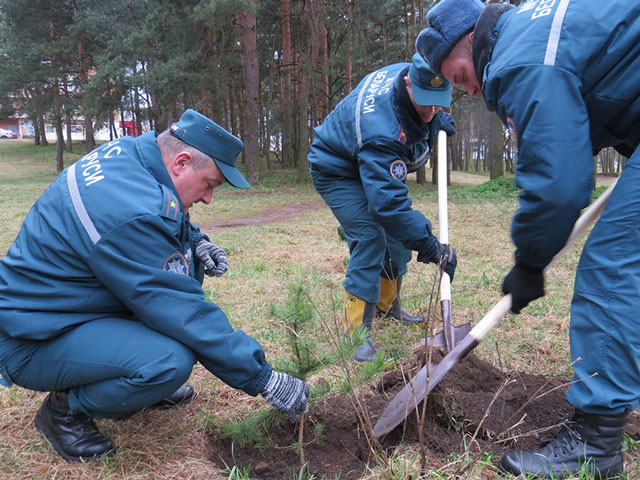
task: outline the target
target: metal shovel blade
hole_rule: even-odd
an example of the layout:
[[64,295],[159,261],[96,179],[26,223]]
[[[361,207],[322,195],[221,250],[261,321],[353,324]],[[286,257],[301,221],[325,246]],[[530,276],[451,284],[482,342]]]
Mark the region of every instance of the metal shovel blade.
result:
[[478,345],[478,341],[470,335],[466,335],[437,365],[430,367],[430,375],[428,379],[428,366],[424,366],[394,398],[384,411],[374,428],[374,436],[379,437],[390,432],[406,418],[410,411],[415,409],[425,397],[456,364]]
[[453,348],[471,331],[472,326],[469,322],[459,326],[451,325],[448,331],[443,331],[431,336],[422,339],[422,345],[426,344],[427,347],[440,347],[449,351],[453,350],[448,346],[453,345]]
[[442,310],[443,330],[437,334],[427,337],[422,340],[423,345],[430,347],[443,347],[447,352],[452,350],[471,330],[472,326],[470,322],[457,326],[452,324],[451,319],[451,300],[443,300],[441,306]]
[[[419,373],[397,394],[384,411],[374,428],[374,434],[378,437],[389,432],[403,421],[411,410],[415,408],[449,371],[463,358],[478,345],[487,334],[511,308],[512,302],[511,294],[506,294],[483,318],[442,360],[437,366],[430,367],[430,378],[427,378],[427,366],[423,367]],[[553,258],[546,268],[545,272],[559,260],[562,256],[588,228],[592,224],[596,221],[603,209],[617,182],[613,182],[601,196],[586,209],[576,222],[564,246]]]

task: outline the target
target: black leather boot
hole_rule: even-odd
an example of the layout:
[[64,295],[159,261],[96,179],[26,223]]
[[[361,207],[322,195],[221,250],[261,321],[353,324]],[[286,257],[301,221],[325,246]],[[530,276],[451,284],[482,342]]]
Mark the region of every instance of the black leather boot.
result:
[[121,421],[129,419],[131,417],[147,409],[166,409],[186,404],[190,402],[197,397],[197,394],[192,387],[186,384],[184,384],[173,393],[161,400],[147,407],[143,408],[124,414],[115,420]]
[[589,472],[593,478],[601,479],[613,477],[623,472],[623,462],[622,441],[628,412],[617,415],[605,415],[589,414],[576,410],[557,436],[542,444],[541,448],[535,451],[509,452],[502,458],[499,464],[500,471],[517,475],[533,475],[538,477],[559,479],[574,475],[583,469]]
[[388,313],[391,317],[403,323],[415,325],[419,325],[424,324],[425,320],[424,316],[417,315],[415,316],[409,314],[401,308],[401,304],[399,300],[402,282],[402,277],[399,276],[397,284],[397,297],[393,302],[391,308]]
[[74,412],[70,410],[67,393],[63,392],[51,392],[46,398],[35,417],[35,425],[50,442],[61,457],[68,461],[89,461],[100,457],[114,455],[115,447],[109,438],[101,434],[93,420],[82,412]]
[[185,384],[180,387],[173,393],[162,400],[150,406],[149,408],[156,409],[164,409],[189,403],[196,398],[197,394],[191,386]]

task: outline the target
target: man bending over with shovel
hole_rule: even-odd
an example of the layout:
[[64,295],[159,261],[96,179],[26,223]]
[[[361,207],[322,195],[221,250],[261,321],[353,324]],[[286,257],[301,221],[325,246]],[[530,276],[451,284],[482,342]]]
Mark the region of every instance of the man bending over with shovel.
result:
[[566,428],[536,451],[508,452],[498,464],[502,472],[558,478],[575,475],[583,467],[604,478],[623,473],[622,443],[627,414],[637,408],[640,395],[640,212],[640,41],[640,2],[576,0],[528,1],[516,8],[505,4],[484,5],[480,0],[441,0],[427,15],[429,26],[418,36],[417,49],[435,70],[473,95],[482,94],[488,108],[495,111],[516,137],[519,147],[516,180],[521,189],[519,209],[514,216],[511,232],[516,247],[515,265],[503,281],[503,292],[512,294],[512,312],[519,313],[528,303],[544,295],[543,269],[564,245],[581,210],[589,203],[594,173],[593,155],[603,148],[612,147],[629,159],[604,211],[585,244],[577,270],[571,310],[570,339],[575,381],[567,391],[567,401],[576,408]]
[[398,63],[381,68],[366,76],[354,90],[332,111],[323,124],[315,129],[315,136],[309,155],[313,184],[343,227],[350,253],[350,260],[343,286],[346,291],[344,303],[344,327],[350,336],[361,324],[367,333],[367,340],[357,348],[353,358],[360,362],[372,360],[377,351],[370,338],[373,318],[378,310],[404,323],[417,324],[424,322],[424,317],[408,315],[401,307],[399,296],[402,280],[413,250],[418,252],[417,261],[442,265],[452,280],[456,266],[456,254],[450,246],[441,244],[432,233],[430,221],[420,212],[412,209],[405,180],[408,173],[416,171],[425,164],[437,140],[438,131],[443,130],[452,136],[455,132],[455,122],[451,115],[441,111],[442,107],[449,107],[451,100],[451,84],[441,76],[434,74],[425,61],[416,53],[411,63]]

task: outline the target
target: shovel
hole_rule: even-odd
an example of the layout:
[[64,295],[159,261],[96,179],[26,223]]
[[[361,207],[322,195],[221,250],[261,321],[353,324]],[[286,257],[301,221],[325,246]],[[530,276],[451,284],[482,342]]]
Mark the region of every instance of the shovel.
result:
[[[444,347],[447,352],[453,349],[456,344],[471,331],[471,323],[469,322],[460,326],[453,325],[451,319],[451,279],[447,273],[443,271],[440,284],[441,313],[443,324],[443,331],[425,339],[427,345]],[[441,244],[449,244],[448,213],[447,184],[447,156],[446,133],[441,130],[438,135],[438,206],[439,240]]]
[[[374,427],[374,433],[377,438],[391,431],[404,420],[407,416],[425,397],[454,366],[479,344],[487,334],[510,309],[512,304],[511,294],[506,294],[485,316],[436,366],[426,365],[394,398],[387,407]],[[565,245],[553,258],[545,269],[545,273],[563,255],[599,216],[603,209],[615,186],[615,181],[578,219]]]

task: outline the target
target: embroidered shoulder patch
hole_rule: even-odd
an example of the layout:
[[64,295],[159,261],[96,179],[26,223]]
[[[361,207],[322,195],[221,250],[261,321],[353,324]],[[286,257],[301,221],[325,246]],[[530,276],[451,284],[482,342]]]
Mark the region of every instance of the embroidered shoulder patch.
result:
[[403,145],[406,144],[406,139],[407,141],[405,130],[404,132],[404,128],[402,128],[399,135],[397,139],[397,141],[403,144]]
[[189,268],[188,263],[185,257],[182,253],[176,252],[169,256],[164,263],[163,270],[183,275],[188,275]]
[[180,204],[176,194],[167,187],[162,185],[163,194],[163,198],[161,206],[160,215],[166,218],[179,222],[183,219],[180,210]]
[[407,167],[404,161],[397,159],[392,162],[390,166],[390,172],[392,177],[400,181],[404,181],[407,175]]

